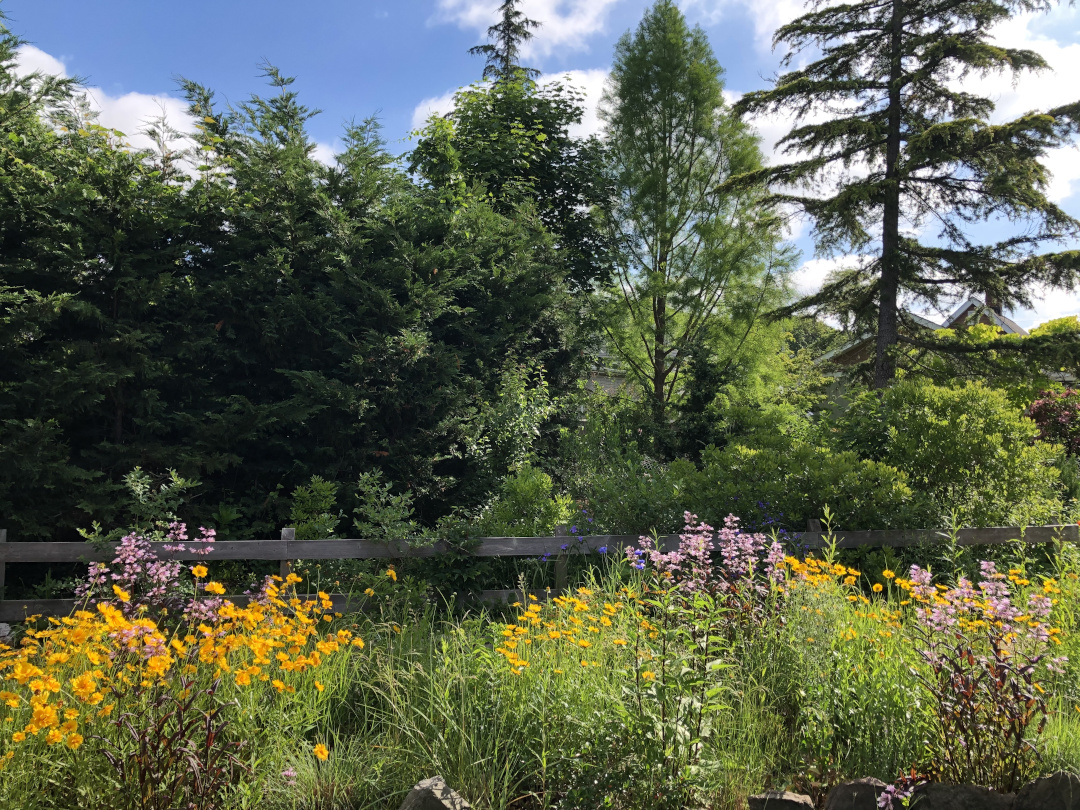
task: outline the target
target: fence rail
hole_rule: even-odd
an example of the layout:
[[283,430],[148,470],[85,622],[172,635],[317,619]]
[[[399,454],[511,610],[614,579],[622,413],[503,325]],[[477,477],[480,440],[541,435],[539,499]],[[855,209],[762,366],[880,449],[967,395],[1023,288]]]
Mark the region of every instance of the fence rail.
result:
[[[258,560],[279,562],[284,576],[294,560],[397,559],[433,557],[450,550],[440,542],[431,547],[411,548],[403,541],[382,542],[358,539],[296,541],[294,529],[286,528],[279,539],[183,543],[183,550],[165,549],[166,543],[152,543],[160,559],[187,560]],[[640,544],[638,535],[607,535],[571,536],[562,532],[550,537],[483,537],[471,554],[478,557],[533,557],[550,559],[555,565],[554,589],[557,593],[566,587],[567,558],[573,554],[594,553],[622,554],[626,547]],[[63,563],[113,560],[115,545],[96,546],[89,543],[49,542],[6,542],[6,530],[0,529],[0,595],[4,588],[6,563]],[[1080,526],[1071,524],[1056,526],[1002,527],[958,530],[956,541],[961,546],[998,545],[1016,541],[1034,544],[1053,542],[1080,543]],[[876,547],[900,548],[941,542],[951,536],[949,531],[921,530],[898,530],[890,531],[834,531],[838,548]],[[20,621],[28,615],[64,615],[78,604],[70,599],[41,600],[0,600],[0,622]],[[824,548],[828,537],[822,532],[807,532],[791,534],[787,539],[794,548],[809,550]],[[485,591],[477,595],[482,600],[504,600],[519,592],[515,590]],[[662,547],[673,548],[679,541],[678,534],[659,537]],[[348,608],[348,596],[334,593],[335,610]],[[242,596],[229,596],[235,601],[244,601]],[[539,596],[547,591],[534,591]]]

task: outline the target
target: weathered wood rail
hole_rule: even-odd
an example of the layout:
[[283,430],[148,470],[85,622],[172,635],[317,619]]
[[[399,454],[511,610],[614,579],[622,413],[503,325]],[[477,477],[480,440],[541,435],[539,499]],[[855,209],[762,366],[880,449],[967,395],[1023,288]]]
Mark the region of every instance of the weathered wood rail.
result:
[[[395,559],[434,557],[449,550],[442,544],[421,548],[410,548],[404,541],[384,542],[357,539],[296,541],[294,529],[286,528],[277,540],[218,541],[213,544],[185,542],[183,551],[165,549],[163,543],[153,544],[160,559],[193,560],[255,560],[280,562],[282,575],[287,574],[294,560]],[[621,555],[626,547],[640,544],[638,535],[593,535],[578,537],[562,533],[547,537],[484,537],[471,553],[478,557],[545,557],[554,563],[554,591],[559,592],[566,587],[568,557],[573,554],[603,553]],[[6,563],[62,563],[108,561],[114,557],[114,546],[99,547],[86,543],[56,542],[6,542],[6,530],[0,529],[0,595],[5,585]],[[1054,542],[1080,543],[1080,526],[1071,524],[1058,526],[1002,527],[958,530],[957,543],[962,546],[997,545],[1018,541],[1034,544]],[[951,536],[948,531],[920,530],[836,531],[834,535],[839,548],[876,547],[900,548],[942,542]],[[0,622],[20,621],[27,615],[65,615],[78,604],[71,599],[4,600],[0,600]],[[796,549],[810,550],[824,548],[827,537],[822,531],[791,534],[785,539]],[[518,591],[500,590],[476,594],[481,600],[504,600]],[[672,547],[679,542],[678,534],[660,537],[663,547]],[[348,595],[333,594],[336,609],[347,605]],[[241,602],[243,596],[228,597]],[[534,591],[537,596],[547,591]]]

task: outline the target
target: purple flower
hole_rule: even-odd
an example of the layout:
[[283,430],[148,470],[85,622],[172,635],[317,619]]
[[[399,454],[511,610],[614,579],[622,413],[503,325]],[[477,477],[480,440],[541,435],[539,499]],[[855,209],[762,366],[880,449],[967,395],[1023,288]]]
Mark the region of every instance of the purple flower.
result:
[[608,550],[608,546],[601,546],[597,551],[601,554],[606,554]]

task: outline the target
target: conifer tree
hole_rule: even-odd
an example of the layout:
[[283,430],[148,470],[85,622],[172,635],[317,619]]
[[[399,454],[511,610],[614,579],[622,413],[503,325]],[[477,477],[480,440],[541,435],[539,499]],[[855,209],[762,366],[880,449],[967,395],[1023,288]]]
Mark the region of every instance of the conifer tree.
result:
[[683,369],[695,346],[716,347],[723,332],[751,328],[758,310],[780,290],[787,259],[778,242],[777,222],[761,209],[759,188],[717,189],[723,179],[759,170],[762,158],[754,134],[730,112],[723,98],[722,70],[702,29],[690,27],[673,0],[659,0],[645,15],[635,32],[624,35],[617,45],[609,85],[601,104],[601,117],[607,126],[607,142],[614,202],[608,224],[616,254],[615,284],[606,291],[603,319],[607,343],[645,391],[657,426],[665,423],[668,404],[680,395]]
[[[1049,0],[862,0],[836,5],[817,0],[807,14],[778,29],[774,43],[788,47],[785,67],[809,49],[821,53],[806,65],[780,75],[772,89],[746,94],[736,106],[741,114],[792,112],[798,123],[779,143],[795,162],[749,173],[734,183],[770,182],[775,191],[772,201],[802,209],[815,224],[819,252],[830,255],[858,252],[871,260],[833,276],[819,292],[796,303],[787,311],[830,310],[849,316],[859,331],[876,335],[873,384],[886,387],[895,378],[899,343],[924,342],[905,327],[904,303],[943,304],[969,294],[987,295],[999,306],[1029,305],[1033,284],[1072,288],[1080,268],[1080,252],[1039,252],[1077,233],[1079,224],[1047,198],[1048,172],[1040,160],[1048,150],[1065,144],[1075,132],[1079,104],[1028,114],[1004,123],[990,123],[994,102],[965,88],[970,77],[1047,70],[1048,64],[1035,52],[1001,47],[993,42],[993,28],[1014,13],[1049,9]],[[990,221],[993,229],[972,227]],[[988,232],[1001,238],[981,240]]]
[[488,28],[488,36],[491,42],[470,48],[470,54],[484,56],[487,61],[482,75],[485,80],[506,81],[520,74],[529,79],[539,76],[539,70],[519,65],[522,46],[534,37],[533,31],[542,25],[537,21],[529,18],[517,8],[519,0],[504,0],[499,8],[499,21]]

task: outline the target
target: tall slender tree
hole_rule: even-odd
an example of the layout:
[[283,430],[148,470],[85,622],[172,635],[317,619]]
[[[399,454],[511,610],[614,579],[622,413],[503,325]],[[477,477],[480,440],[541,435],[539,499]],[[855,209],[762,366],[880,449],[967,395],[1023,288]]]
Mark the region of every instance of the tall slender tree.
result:
[[[903,328],[906,315],[900,304],[911,301],[934,305],[968,294],[988,295],[999,306],[1029,305],[1032,286],[1074,287],[1080,267],[1080,252],[1038,252],[1080,232],[1080,225],[1047,198],[1048,171],[1040,161],[1048,149],[1064,145],[1075,132],[1079,105],[1074,104],[1002,123],[991,123],[994,101],[970,90],[970,77],[1047,70],[1048,64],[1033,51],[1001,47],[993,42],[993,28],[1014,13],[1049,9],[1050,0],[861,0],[840,4],[814,0],[810,12],[778,30],[774,43],[788,47],[785,67],[809,49],[821,51],[817,59],[780,76],[772,89],[746,94],[735,107],[742,114],[791,112],[798,123],[779,143],[795,161],[749,173],[730,184],[770,182],[775,190],[773,202],[794,205],[815,221],[818,250],[825,254],[860,253],[873,259],[837,274],[817,293],[799,301],[789,311],[828,309],[849,315],[859,330],[877,335],[872,383],[879,388],[895,378],[899,343],[922,340]],[[977,227],[988,220],[997,223],[993,229]],[[936,230],[923,236],[922,227],[933,224]]]
[[601,118],[606,123],[614,199],[609,224],[616,251],[616,280],[605,296],[607,341],[646,391],[656,419],[662,422],[668,404],[678,393],[681,372],[694,345],[711,340],[717,330],[752,326],[755,312],[780,289],[787,256],[779,247],[777,221],[759,208],[760,190],[749,185],[731,191],[717,188],[730,176],[756,172],[761,168],[761,155],[754,134],[730,112],[723,99],[722,71],[701,28],[690,28],[673,0],[660,0],[647,12],[635,32],[624,35],[617,44],[610,82],[601,105]]
[[533,68],[520,66],[521,47],[533,38],[533,31],[542,25],[537,21],[529,18],[517,8],[519,0],[504,0],[498,9],[499,21],[489,27],[487,33],[491,42],[470,48],[470,54],[484,56],[486,63],[483,73],[483,79],[499,81],[512,79],[520,73],[527,78],[536,78],[540,72]]

